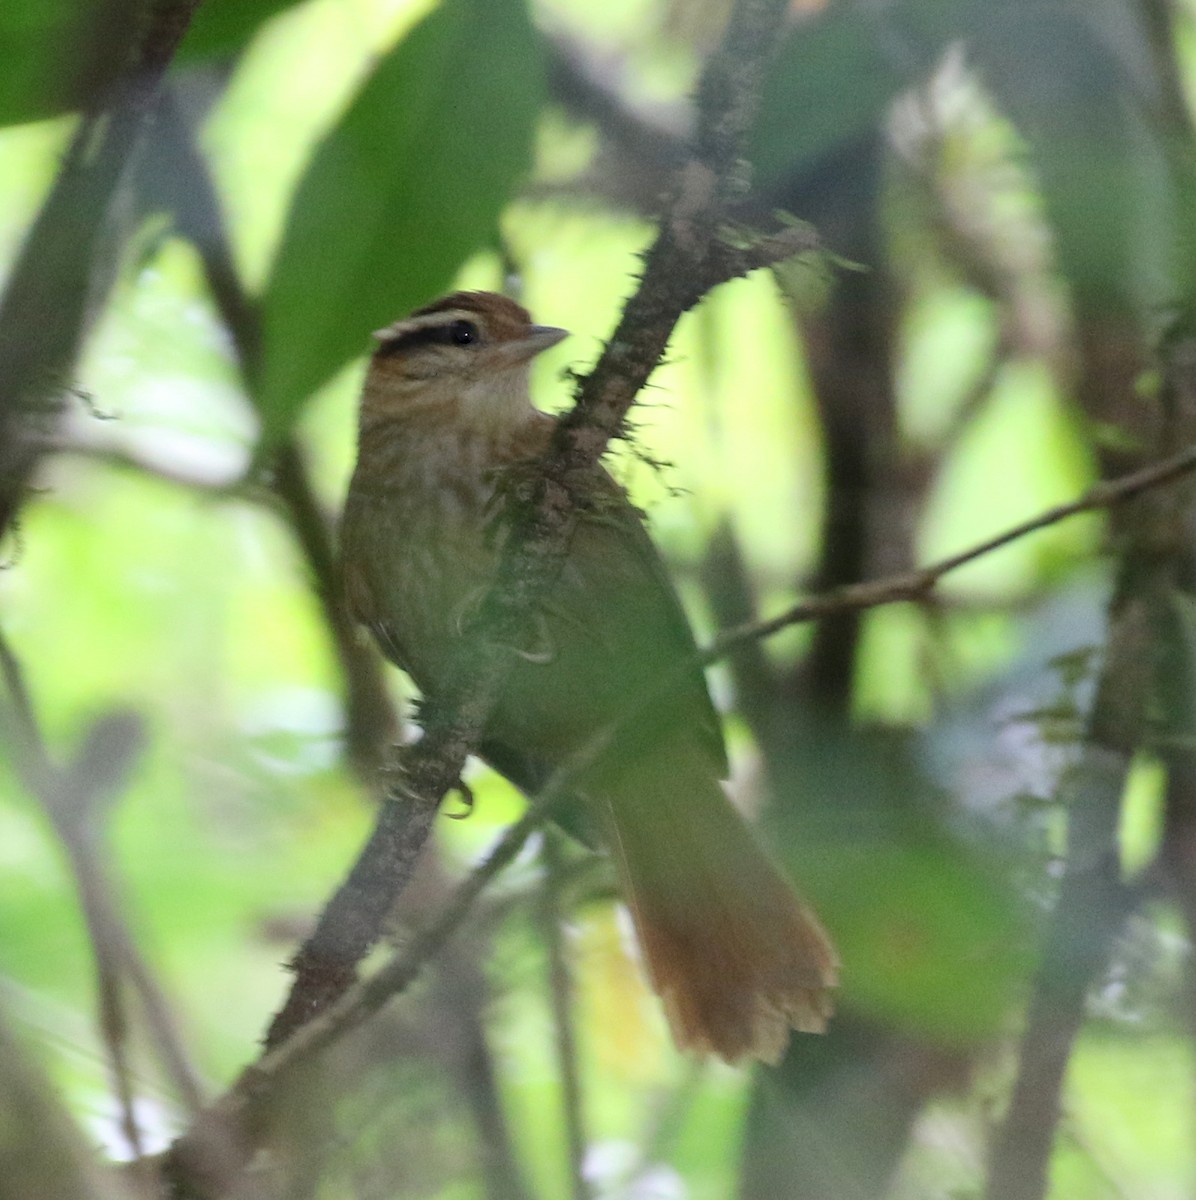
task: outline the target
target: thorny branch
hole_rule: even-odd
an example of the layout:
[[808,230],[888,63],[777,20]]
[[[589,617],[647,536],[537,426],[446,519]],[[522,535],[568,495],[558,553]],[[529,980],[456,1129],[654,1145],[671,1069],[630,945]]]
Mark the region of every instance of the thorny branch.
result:
[[353,1030],[390,1000],[407,989],[463,923],[484,890],[514,860],[533,833],[567,800],[576,770],[596,756],[607,743],[605,736],[594,739],[579,760],[557,773],[523,817],[508,829],[488,856],[458,886],[437,917],[413,936],[403,951],[394,954],[377,973],[353,985],[339,999],[244,1071],[232,1089],[202,1114],[190,1131],[177,1140],[162,1162],[163,1171],[178,1196],[215,1196],[221,1193],[252,1152],[254,1143],[261,1135],[270,1105],[286,1084],[312,1058]]
[[[383,781],[378,769],[385,743],[394,736],[399,721],[384,687],[379,658],[358,636],[340,597],[331,523],[317,499],[297,441],[288,439],[275,451],[268,492],[256,487],[250,494],[260,499],[276,498],[305,557],[331,640],[340,662],[346,696],[346,746],[349,759],[373,793]],[[150,149],[153,155],[141,177],[150,202],[171,211],[180,230],[197,247],[219,311],[231,335],[246,378],[253,378],[252,366],[259,352],[260,319],[255,303],[246,292],[235,266],[226,222],[209,166],[196,145],[194,124],[175,95],[167,91]],[[493,1086],[493,1072],[480,1019],[480,997],[471,1004],[462,1002],[456,1019],[472,1049],[467,1059],[473,1075],[469,1098],[482,1145],[488,1178],[495,1196],[521,1197],[526,1195],[513,1148],[496,1104],[484,1103]],[[380,909],[370,912],[380,924],[388,914]],[[363,941],[377,936],[371,924]]]
[[[274,1093],[312,1056],[330,1046],[411,985],[423,969],[457,931],[486,887],[516,856],[531,835],[568,796],[573,780],[619,731],[613,728],[598,735],[584,751],[556,774],[524,817],[509,829],[490,856],[463,881],[440,915],[372,977],[355,985],[336,1002],[246,1071],[232,1090],[214,1106],[174,1148],[166,1168],[178,1181],[186,1180],[185,1194],[204,1177],[206,1140],[235,1127],[250,1137]],[[747,641],[766,637],[796,623],[816,620],[836,612],[925,599],[945,576],[1015,541],[1081,513],[1103,510],[1179,480],[1196,471],[1196,446],[1123,477],[1098,484],[1076,500],[1052,508],[970,548],[913,572],[841,589],[799,604],[770,620],[727,631],[697,656],[700,663],[712,663]],[[660,683],[663,691],[671,685],[671,676]],[[639,706],[623,720],[634,721]],[[692,661],[678,669],[692,670]],[[655,693],[642,702],[651,704]]]
[[[298,444],[288,437],[275,451],[271,475],[272,490],[284,507],[295,536],[304,553],[344,679],[346,698],[346,740],[349,757],[367,783],[376,789],[384,744],[397,732],[398,720],[385,688],[378,656],[360,640],[340,597],[331,526],[316,497]],[[221,205],[211,173],[196,144],[194,132],[175,97],[167,93],[162,106],[162,136],[153,147],[163,158],[149,177],[150,185],[169,180],[170,192],[161,198],[198,249],[218,310],[232,336],[245,378],[250,379],[260,351],[260,313],[240,282]],[[388,902],[369,903],[378,890],[370,886],[356,894],[360,901],[348,911],[354,927],[338,924],[324,934],[337,956],[321,954],[321,986],[336,993],[352,979],[351,965],[375,941],[391,906]],[[267,1035],[266,1044],[271,1045],[287,1030],[310,1015],[311,999],[297,984]],[[347,954],[350,966],[347,974],[338,959]]]
[[271,1027],[267,1045],[274,1046],[341,994],[354,978],[356,966],[378,936],[383,919],[406,884],[429,833],[441,798],[457,783],[469,754],[475,749],[513,661],[507,647],[525,644],[529,616],[562,566],[580,503],[571,481],[599,458],[663,353],[677,319],[717,283],[816,246],[810,231],[793,226],[744,247],[721,238],[725,216],[746,187],[741,146],[758,101],[764,65],[781,25],[785,7],[781,0],[738,0],[723,48],[712,58],[704,77],[695,152],[683,170],[654,246],[647,253],[641,281],[593,372],[582,382],[574,409],[559,424],[553,445],[529,496],[516,512],[495,585],[466,630],[443,689],[426,701],[424,738],[403,755],[378,825],[347,879],[321,915],[316,931],[295,958],[296,981],[286,1005]]
[[[785,0],[737,0],[723,45],[711,58],[701,82],[696,150],[682,172],[655,243],[646,256],[643,277],[592,374],[583,381],[574,410],[562,421],[533,493],[514,519],[495,585],[466,632],[443,690],[428,700],[424,738],[403,757],[374,833],[295,961],[296,980],[282,1022],[276,1018],[268,1043],[276,1054],[310,1042],[311,1018],[341,997],[355,976],[356,964],[377,938],[384,917],[411,876],[442,797],[457,783],[469,754],[476,748],[513,661],[506,647],[521,645],[536,604],[561,568],[582,500],[570,485],[577,472],[595,464],[662,355],[677,319],[713,286],[747,270],[814,247],[808,231],[787,229],[760,247],[736,248],[720,240],[720,225],[747,185],[741,157],[745,136],[758,107],[764,69],[785,17]],[[188,1140],[188,1154],[174,1156],[175,1179],[201,1180],[215,1169],[226,1179],[228,1132],[217,1131],[221,1161],[205,1161],[202,1126]],[[372,992],[380,983],[377,975],[359,987]],[[237,1127],[251,1141],[251,1131]]]
[[[758,89],[756,45],[775,41],[767,33],[779,24],[779,2],[739,3],[726,46],[715,59],[703,87],[699,152],[686,168],[672,209],[648,258],[643,287],[631,301],[606,354],[584,386],[576,408],[564,423],[533,508],[520,521],[499,587],[478,621],[479,648],[432,714],[424,744],[395,795],[429,804],[427,823],[477,735],[503,678],[500,646],[509,640],[494,634],[508,625],[515,629],[560,564],[574,515],[569,479],[573,471],[597,460],[662,352],[677,316],[717,281],[812,245],[807,236],[792,232],[773,244],[758,243],[746,252],[723,246],[718,239],[718,221],[741,189],[736,156]],[[248,1073],[241,1099],[247,1102],[269,1084],[268,1064],[290,1065],[324,1046],[402,989],[458,926],[481,890],[509,861],[565,788],[562,782],[509,833],[491,859],[467,881],[439,920],[387,967]],[[788,625],[843,610],[927,597],[945,574],[1020,537],[1072,515],[1109,506],[1180,477],[1196,467],[1196,454],[1190,451],[1125,479],[1096,487],[1088,495],[941,563],[890,579],[846,588],[797,606],[774,620],[728,632],[702,657],[709,662],[745,639],[763,637]],[[195,4],[158,5],[176,14],[185,11],[184,24]],[[477,672],[484,683],[473,693],[467,680]],[[11,515],[10,508],[0,505],[0,523]]]

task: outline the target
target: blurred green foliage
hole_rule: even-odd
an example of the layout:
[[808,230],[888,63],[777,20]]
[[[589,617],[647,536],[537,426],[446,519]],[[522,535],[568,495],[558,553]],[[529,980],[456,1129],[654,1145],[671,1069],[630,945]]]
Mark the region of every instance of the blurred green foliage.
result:
[[[47,117],[91,103],[131,56],[144,21],[144,6],[137,0],[8,0],[0,12],[0,60],[5,66],[0,78],[0,125],[15,124]],[[297,0],[204,0],[179,52],[183,61],[240,51],[267,18],[295,4]]]
[[[0,572],[0,629],[19,655],[52,753],[65,760],[98,715],[131,707],[144,718],[150,739],[103,838],[131,930],[161,979],[205,1084],[215,1093],[249,1057],[288,980],[279,965],[342,876],[371,825],[364,791],[342,759],[342,678],[293,528],[248,470],[281,435],[299,438],[322,502],[336,509],[352,462],[356,394],[370,332],[452,286],[502,287],[513,263],[535,316],[576,334],[536,365],[538,402],[555,410],[569,401],[562,370],[590,365],[631,287],[652,221],[604,195],[601,137],[549,97],[544,34],[566,27],[638,67],[625,92],[646,114],[684,100],[700,53],[668,38],[663,4],[501,0],[207,0],[180,54],[180,95],[192,88],[236,263],[261,323],[261,353],[242,371],[193,247],[158,213],[137,217],[95,321],[61,436],[68,450],[49,459]],[[887,157],[877,226],[891,222],[894,269],[891,455],[901,487],[874,502],[874,575],[909,565],[885,556],[905,539],[922,562],[955,551],[1084,490],[1102,450],[1075,396],[1052,303],[1115,318],[1171,299],[1161,149],[1135,87],[1147,68],[1131,35],[1072,4],[1021,25],[992,6],[909,0],[880,5],[842,2],[815,25],[796,24],[779,55],[753,143],[770,200],[789,207],[786,181],[860,141],[882,140],[899,94],[917,86],[928,133],[916,155]],[[776,769],[776,847],[840,941],[846,1014],[969,1057],[972,1085],[920,1114],[891,1193],[898,1197],[977,1195],[993,1106],[1006,1095],[1011,1021],[1033,970],[1035,916],[1053,894],[1059,783],[1074,745],[1018,714],[1046,710],[1053,685],[1046,662],[1101,641],[1103,521],[1089,515],[1013,544],[949,580],[938,608],[892,607],[864,616],[848,685],[859,742],[822,741],[774,696],[798,782]],[[730,529],[757,613],[777,613],[820,579],[828,495],[828,435],[813,384],[818,346],[801,342],[774,279],[758,276],[721,287],[682,321],[612,467],[646,510],[703,638],[724,622],[710,548]],[[593,1176],[603,1195],[734,1195],[750,1078],[717,1065],[696,1076],[674,1053],[610,904],[591,897],[570,919]],[[1052,1197],[1180,1197],[1196,1160],[1189,1122],[1191,1050],[1171,1016],[1181,939],[1164,921],[1146,942],[1143,989],[1089,1028],[1073,1061]],[[0,987],[4,1007],[93,1136],[118,1151],[85,928],[60,846],[9,761],[0,762]],[[135,34],[134,5],[6,0],[0,25],[0,278],[50,187],[77,110],[109,83]],[[539,1195],[565,1194],[564,1137],[540,942],[526,914],[539,869],[526,857],[500,882],[483,947],[487,1032],[516,1151]],[[426,1152],[401,1195],[481,1196],[470,1118],[429,1041],[451,1041],[426,980],[360,1064],[362,1128],[346,1139],[344,1173],[320,1195],[350,1196],[360,1156]],[[1035,249],[1015,270],[986,229],[964,229],[990,273],[963,270],[933,204],[992,158],[1014,196],[1011,242]],[[437,848],[450,874],[476,861],[523,805],[503,780],[477,769],[470,819],[438,823]],[[723,668],[711,674],[730,731],[738,792],[758,799],[762,733]],[[1135,772],[1126,838],[1126,866],[1142,870],[1157,848],[1160,779]],[[188,1119],[140,1039],[134,1059],[155,1147]],[[813,634],[799,628],[763,647],[764,666],[799,691]],[[961,35],[979,82],[934,94],[926,75]],[[904,738],[918,773],[890,771],[870,739]],[[919,218],[901,223],[911,193]]]

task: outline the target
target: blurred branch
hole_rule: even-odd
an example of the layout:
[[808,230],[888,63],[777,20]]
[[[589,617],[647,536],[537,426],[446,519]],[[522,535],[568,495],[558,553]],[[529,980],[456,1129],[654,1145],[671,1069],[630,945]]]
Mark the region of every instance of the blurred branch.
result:
[[1007,335],[1002,334],[997,345],[985,363],[984,368],[959,401],[940,439],[936,452],[937,461],[944,462],[958,446],[988,403],[1003,373],[1011,364],[1015,356],[1015,349]]
[[53,419],[58,411],[87,328],[110,202],[153,109],[164,74],[200,0],[147,0],[142,31],[131,47],[129,61],[79,123],[53,187],[22,247],[0,304],[0,538],[11,529],[39,455],[29,436],[29,426]]
[[593,122],[606,137],[655,166],[658,184],[666,181],[659,171],[680,166],[688,155],[686,138],[691,131],[693,112],[687,107],[672,106],[650,112],[632,106],[620,89],[620,72],[598,62],[584,45],[564,38],[548,36],[544,40],[551,96],[576,118]]
[[[372,791],[375,787],[386,744],[397,732],[398,720],[387,693],[378,655],[361,640],[341,601],[334,547],[333,522],[317,498],[297,440],[286,438],[275,452],[269,481],[306,560],[343,679],[346,701],[346,745],[349,758]],[[175,217],[180,231],[198,250],[217,309],[233,339],[245,379],[251,378],[260,349],[260,318],[255,302],[245,291],[237,271],[219,197],[208,165],[196,146],[194,131],[175,95],[168,91],[162,100],[157,135],[150,147],[153,156],[142,175],[142,187]]]
[[405,991],[460,928],[484,890],[515,859],[533,833],[569,798],[578,770],[584,769],[607,745],[607,736],[598,736],[568,768],[557,772],[520,820],[508,828],[490,854],[456,888],[437,916],[419,931],[373,975],[352,985],[335,1003],[311,1019],[245,1071],[226,1095],[209,1107],[161,1159],[162,1172],[176,1196],[208,1199],[222,1195],[249,1159],[272,1104],[311,1059],[353,1030],[390,1000]]
[[[813,591],[826,592],[910,569],[918,562],[915,541],[935,465],[927,454],[907,451],[900,438],[896,368],[901,355],[902,287],[891,262],[893,249],[885,216],[893,187],[891,152],[878,136],[830,152],[821,171],[809,162],[791,167],[786,207],[815,218],[837,250],[872,269],[842,274],[817,312],[802,304],[791,277],[779,279],[798,317],[821,428],[825,494]],[[935,1048],[895,1022],[867,1024],[849,1010],[838,1016],[830,1039],[796,1039],[774,1072],[760,1072],[753,1081],[739,1156],[739,1200],[767,1200],[780,1195],[849,1198],[880,1197],[909,1144],[910,1131],[933,1093],[944,1088]],[[810,837],[832,844],[852,840],[862,828],[884,845],[936,845],[934,788],[915,763],[912,729],[860,729],[855,693],[865,624],[863,610],[843,610],[824,619],[810,632],[808,651],[785,667],[774,666],[776,689],[752,727],[773,802],[767,810],[769,834],[777,845],[794,847]]]
[[1154,117],[1159,128],[1164,132],[1163,145],[1167,155],[1177,195],[1176,213],[1179,224],[1176,260],[1182,274],[1182,288],[1190,297],[1196,282],[1192,275],[1196,267],[1196,218],[1193,214],[1193,204],[1196,199],[1196,143],[1180,49],[1185,43],[1186,31],[1176,27],[1185,20],[1173,0],[1140,0],[1139,8],[1145,22],[1158,94]]
[[485,938],[478,937],[478,921],[471,922],[470,933],[449,944],[438,958],[437,982],[432,1004],[451,1021],[456,1039],[437,1039],[459,1083],[461,1099],[469,1108],[478,1137],[480,1164],[487,1200],[533,1200],[524,1178],[504,1110],[494,1060],[489,1047],[484,1019],[491,991],[482,963]]
[[[543,40],[546,54],[550,95],[574,121],[594,124],[600,136],[598,153],[581,178],[569,180],[562,188],[567,194],[601,198],[637,212],[654,214],[675,170],[685,161],[687,150],[686,134],[692,122],[692,110],[669,109],[649,112],[633,106],[621,91],[621,72],[608,61],[599,62],[581,45],[561,37],[545,36]],[[532,198],[560,193],[562,184],[533,185],[528,191]]]
[[[1018,1074],[1007,1113],[991,1150],[987,1195],[990,1200],[1041,1200],[1046,1191],[1048,1166],[1061,1109],[1061,1096],[1067,1064],[1083,1020],[1086,994],[1108,960],[1111,944],[1130,907],[1130,890],[1122,880],[1118,852],[1118,827],[1122,799],[1133,755],[1145,743],[1161,701],[1176,697],[1174,643],[1164,635],[1175,609],[1180,566],[1190,545],[1188,524],[1192,487],[1143,491],[1123,521],[1126,546],[1112,603],[1104,660],[1077,765],[1064,784],[1070,797],[1067,860],[1031,1000],[1020,1050]],[[1178,323],[1162,348],[1164,446],[1189,445],[1196,436],[1196,333]],[[1179,698],[1185,707],[1192,699],[1181,687]]]
[[7,1200],[42,1200],[45,1196],[60,1200],[132,1200],[134,1189],[123,1187],[113,1173],[102,1169],[87,1137],[73,1124],[46,1078],[23,1051],[5,1021],[0,1021],[0,1160],[3,1164],[3,1193]]
[[198,1112],[202,1102],[196,1074],[185,1053],[168,1002],[128,929],[102,859],[102,829],[141,749],[144,736],[141,720],[133,714],[117,711],[97,718],[72,763],[62,768],[51,759],[18,660],[7,640],[0,634],[0,670],[11,699],[15,718],[0,725],[13,743],[14,761],[26,787],[42,806],[66,852],[75,880],[96,966],[100,1028],[111,1057],[114,1079],[122,1106],[124,1129],[132,1148],[140,1154],[127,1053],[128,1023],[122,999],[122,982],[127,979],[141,1001],[150,1035],[168,1076],[189,1112]]
[[[702,586],[717,627],[741,629],[751,628],[757,623],[755,598],[751,576],[732,520],[727,515],[718,524],[708,541],[700,572]],[[728,649],[738,707],[754,730],[764,730],[778,715],[776,701],[780,684],[759,638],[744,638]]]
[[399,720],[386,689],[379,656],[360,636],[342,601],[335,555],[332,522],[318,500],[300,448],[293,438],[279,446],[274,460],[273,488],[287,510],[291,528],[306,558],[313,585],[340,667],[345,689],[346,715],[346,745],[349,758],[372,792],[378,789],[378,774],[388,743],[398,735]]
[[[142,1157],[142,1142],[135,1114],[131,1070],[127,1055],[128,1025],[120,985],[121,969],[119,943],[125,931],[110,900],[110,891],[95,847],[95,829],[110,801],[108,771],[94,781],[76,766],[61,772],[49,757],[18,660],[6,640],[0,637],[0,662],[17,717],[11,724],[15,762],[26,788],[39,801],[68,855],[89,936],[95,966],[98,1026],[106,1049],[120,1115],[121,1129],[134,1158]],[[96,755],[87,752],[102,741],[114,742],[109,753],[116,761],[117,784],[121,783],[140,737],[140,728],[114,729],[100,720],[91,731],[87,748],[80,756],[80,767]]]
[[[915,554],[910,532],[915,528],[919,490],[906,491],[903,478],[907,460],[899,447],[896,392],[893,367],[897,354],[895,319],[897,294],[890,271],[882,266],[874,270],[847,273],[837,282],[821,310],[800,320],[824,442],[823,457],[826,494],[820,529],[816,583],[819,591],[852,585],[877,573],[909,568]],[[789,718],[807,725],[813,712],[826,725],[845,729],[850,724],[862,626],[860,612],[846,609],[818,623],[808,656],[792,674],[788,687],[809,697],[804,704],[789,706]],[[844,239],[856,261],[883,264],[885,250],[877,212],[881,206],[878,176],[866,172],[863,177],[869,201]],[[787,736],[761,744],[775,771],[787,756]],[[795,296],[787,293],[796,313],[803,311]]]
[[[1172,605],[1161,623],[1160,638],[1171,668],[1161,675],[1161,725],[1158,753],[1165,769],[1164,823],[1160,860],[1172,897],[1186,927],[1189,944],[1196,944],[1196,749],[1190,736],[1196,725],[1196,532],[1190,517],[1189,534],[1180,564],[1180,580]],[[1190,326],[1196,293],[1196,139],[1179,48],[1185,44],[1187,31],[1176,26],[1190,21],[1169,0],[1142,0],[1141,9],[1148,31],[1155,75],[1159,88],[1157,124],[1161,128],[1177,196],[1178,243],[1174,257]],[[1186,373],[1171,371],[1171,415],[1196,412],[1191,365]],[[1190,1038],[1196,1043],[1196,964],[1190,955],[1185,967],[1186,1013]]]
[[562,1096],[564,1121],[568,1151],[571,1194],[574,1200],[590,1200],[591,1190],[584,1174],[586,1143],[573,1006],[573,988],[565,935],[561,887],[563,868],[561,834],[550,826],[544,829],[541,856],[544,872],[541,884],[540,917],[548,952],[549,979],[555,1038],[556,1058]]
[[16,748],[18,767],[31,774],[50,770],[45,744],[20,662],[5,636],[0,632],[0,671],[14,709],[19,740]]
[[621,1176],[613,1194],[618,1200],[635,1200],[645,1193],[644,1177],[660,1163],[669,1161],[674,1145],[678,1141],[693,1110],[707,1073],[706,1065],[700,1061],[689,1062],[679,1082],[658,1097],[653,1109],[644,1116],[640,1126],[643,1131],[635,1160]]
[[[1158,753],[1165,769],[1164,824],[1159,858],[1170,893],[1186,927],[1189,943],[1196,944],[1196,748],[1191,735],[1196,726],[1196,555],[1190,545],[1183,564],[1186,576],[1183,595],[1178,595],[1160,630],[1160,641],[1171,667],[1161,680],[1161,724]],[[1190,1038],[1196,1041],[1196,963],[1189,957],[1185,967],[1185,1010]]]
[[123,446],[104,445],[100,442],[60,432],[51,436],[33,439],[39,452],[83,458],[121,469],[131,470],[158,480],[195,491],[211,493],[217,497],[231,498],[239,495],[252,496],[254,487],[245,483],[243,469],[234,467],[184,466],[177,461]]

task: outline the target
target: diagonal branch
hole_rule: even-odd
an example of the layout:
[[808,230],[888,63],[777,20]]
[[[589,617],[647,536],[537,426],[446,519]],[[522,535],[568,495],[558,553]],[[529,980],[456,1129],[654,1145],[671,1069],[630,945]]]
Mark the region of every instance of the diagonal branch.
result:
[[87,329],[110,204],[153,110],[162,80],[200,0],[145,0],[143,30],[132,46],[128,62],[91,111],[85,112],[71,142],[54,185],[26,239],[0,302],[0,537],[11,529],[40,452],[28,435],[31,422],[56,415]]
[[1196,472],[1196,444],[1176,454],[1118,478],[1097,483],[1075,500],[1053,507],[990,538],[926,566],[884,578],[840,587],[800,602],[774,617],[722,632],[700,656],[701,664],[713,663],[746,642],[765,638],[795,624],[813,622],[837,613],[867,609],[900,602],[913,602],[927,599],[945,576],[1014,542],[1080,514],[1111,508],[1168,484],[1174,483]]
[[189,1131],[177,1140],[161,1161],[163,1174],[178,1197],[213,1197],[221,1195],[252,1154],[270,1110],[291,1079],[301,1078],[304,1067],[316,1056],[355,1029],[397,995],[403,993],[462,926],[481,894],[516,858],[534,832],[568,800],[576,775],[609,744],[606,736],[600,735],[567,767],[557,772],[521,819],[508,828],[490,854],[457,887],[436,918],[419,931],[372,976],[357,983],[244,1072],[227,1094],[203,1112]]

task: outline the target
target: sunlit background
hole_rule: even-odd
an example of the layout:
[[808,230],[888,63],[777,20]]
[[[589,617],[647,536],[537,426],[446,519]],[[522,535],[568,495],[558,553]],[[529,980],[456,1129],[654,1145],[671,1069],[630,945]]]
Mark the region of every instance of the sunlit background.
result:
[[[455,285],[506,291],[573,336],[537,361],[537,402],[559,410],[615,325],[694,117],[689,96],[731,5],[710,0],[440,0],[209,0],[170,75],[170,113],[115,197],[84,350],[17,528],[2,543],[0,630],[20,664],[52,757],[71,761],[98,722],[124,715],[129,766],[103,819],[103,861],[130,933],[165,996],[204,1096],[216,1096],[249,1060],[290,979],[281,968],[369,834],[375,802],[346,751],[345,675],[303,544],[270,457],[280,440],[297,449],[320,505],[336,514],[353,464],[356,402],[371,330]],[[1183,101],[1196,76],[1191,6],[1146,1],[814,0],[793,6],[754,138],[758,214],[782,210],[816,225],[831,253],[720,287],[683,320],[611,466],[646,512],[701,640],[827,587],[881,577],[965,548],[1156,455],[1157,340],[1186,284],[1179,161],[1194,151]],[[934,599],[788,630],[710,671],[733,753],[733,788],[834,932],[845,963],[838,1018],[825,1042],[800,1036],[776,1073],[690,1063],[673,1051],[604,868],[570,847],[564,937],[574,977],[587,1185],[594,1195],[679,1200],[981,1196],[989,1141],[1008,1100],[1025,1006],[1064,854],[1064,789],[1099,666],[1116,551],[1103,514],[1084,514],[987,556],[946,580]],[[333,1139],[305,1196],[564,1197],[570,1189],[535,845],[489,891],[468,933],[418,985],[339,1051],[326,1085]],[[1188,934],[1158,870],[1166,773],[1143,742],[1122,804],[1121,866],[1143,889],[1094,988],[1066,1083],[1048,1194],[1061,1200],[1190,1196],[1196,1161]],[[94,957],[69,861],[43,809],[8,762],[0,763],[0,1006],[91,1141],[128,1158],[97,1015]],[[49,191],[78,119],[48,81],[92,48],[10,0],[0,33],[0,109],[0,284]],[[477,766],[468,819],[437,822],[436,859],[395,922],[399,942],[524,809],[510,785]],[[148,1149],[162,1148],[190,1119],[126,979],[136,1109]],[[209,268],[225,250],[262,320],[248,385]],[[164,143],[199,145],[224,217],[178,215],[196,195]],[[496,1134],[474,1092],[481,1053],[491,1073],[518,1184],[485,1167]],[[388,666],[386,686],[409,716],[410,685]]]

